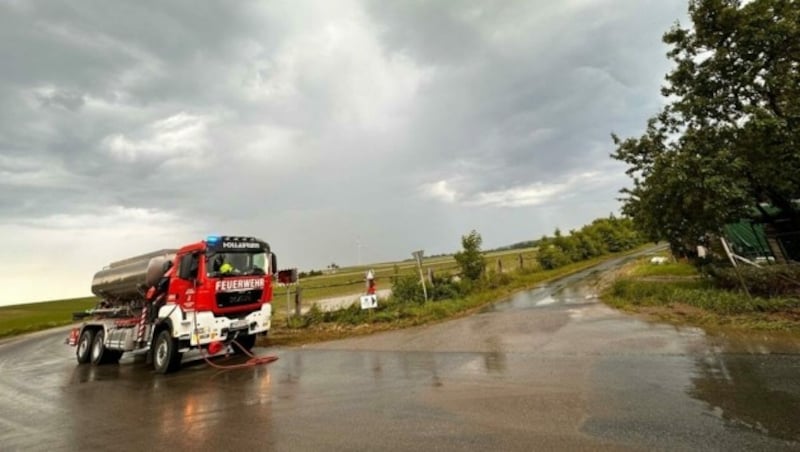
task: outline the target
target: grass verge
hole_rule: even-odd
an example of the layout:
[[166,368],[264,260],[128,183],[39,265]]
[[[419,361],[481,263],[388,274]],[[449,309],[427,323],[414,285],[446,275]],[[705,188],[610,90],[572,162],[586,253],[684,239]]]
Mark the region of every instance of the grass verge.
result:
[[[800,298],[786,297],[748,297],[745,293],[715,288],[709,280],[703,279],[692,267],[692,272],[686,271],[686,264],[650,265],[645,261],[640,260],[620,272],[625,275],[618,279],[605,290],[602,297],[607,304],[618,309],[641,314],[673,323],[686,323],[701,326],[720,326],[751,330],[774,330],[800,332]],[[652,279],[661,277],[665,279]]]

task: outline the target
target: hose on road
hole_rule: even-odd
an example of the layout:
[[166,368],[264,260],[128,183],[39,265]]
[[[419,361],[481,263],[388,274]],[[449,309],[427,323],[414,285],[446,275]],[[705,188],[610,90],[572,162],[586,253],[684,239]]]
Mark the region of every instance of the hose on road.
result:
[[[207,364],[215,369],[224,370],[242,369],[243,368],[253,367],[259,365],[265,365],[278,360],[279,358],[273,355],[261,356],[257,356],[253,354],[235,340],[233,340],[232,344],[239,348],[242,353],[249,357],[245,363],[223,365],[214,363],[210,358],[205,349],[202,349],[203,357]],[[230,356],[226,353],[225,358]]]

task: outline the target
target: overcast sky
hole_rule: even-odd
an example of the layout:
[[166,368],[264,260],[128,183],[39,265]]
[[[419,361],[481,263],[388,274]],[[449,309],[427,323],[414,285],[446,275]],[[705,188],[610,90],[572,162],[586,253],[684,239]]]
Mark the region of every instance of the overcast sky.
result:
[[162,248],[174,248],[214,234],[258,236],[271,244],[282,268],[321,269],[332,262],[349,265],[364,262],[406,259],[417,248],[432,254],[458,250],[461,235],[476,228],[489,249],[575,227],[619,210],[618,189],[628,184],[623,166],[609,158],[612,131],[627,136],[638,134],[662,103],[658,90],[669,67],[660,37],[678,19],[685,24],[686,0],[372,1],[208,2],[158,0],[150,2],[0,0],[0,304],[89,295],[92,274],[111,261]]

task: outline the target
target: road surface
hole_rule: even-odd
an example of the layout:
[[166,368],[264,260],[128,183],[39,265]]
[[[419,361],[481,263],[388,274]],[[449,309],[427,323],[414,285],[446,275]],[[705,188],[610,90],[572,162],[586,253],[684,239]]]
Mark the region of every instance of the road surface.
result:
[[[201,361],[186,362],[180,373],[156,376],[145,364],[124,359],[120,366],[76,366],[72,348],[62,345],[64,332],[45,333],[0,344],[0,450],[324,450],[328,451],[379,450],[800,450],[800,341],[796,336],[709,334],[701,330],[649,323],[617,312],[598,302],[595,291],[597,271],[587,271],[497,304],[480,314],[435,325],[298,348],[258,350],[281,358],[270,366],[218,372]],[[620,263],[616,261],[603,265],[604,270]]]

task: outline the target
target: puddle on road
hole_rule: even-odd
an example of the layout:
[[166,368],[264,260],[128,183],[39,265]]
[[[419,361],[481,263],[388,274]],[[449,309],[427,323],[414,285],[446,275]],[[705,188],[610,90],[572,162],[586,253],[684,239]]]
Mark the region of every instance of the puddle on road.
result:
[[561,278],[533,289],[519,292],[506,299],[485,307],[481,312],[498,312],[523,309],[542,308],[562,304],[580,305],[599,302],[598,284],[603,274],[621,266],[634,259],[638,258],[638,255],[630,255],[606,261],[596,266]]
[[517,293],[508,299],[500,301],[484,308],[482,312],[500,312],[512,310],[520,310],[546,307],[557,304],[564,305],[578,305],[599,302],[599,297],[594,283],[595,279],[594,278],[579,284],[557,284],[543,286],[527,291]]
[[692,386],[688,391],[689,396],[706,403],[710,413],[724,420],[734,427],[747,429],[781,439],[800,441],[800,425],[797,417],[800,412],[800,356],[796,354],[772,354],[728,353],[723,348],[716,350],[712,349],[696,358]]

